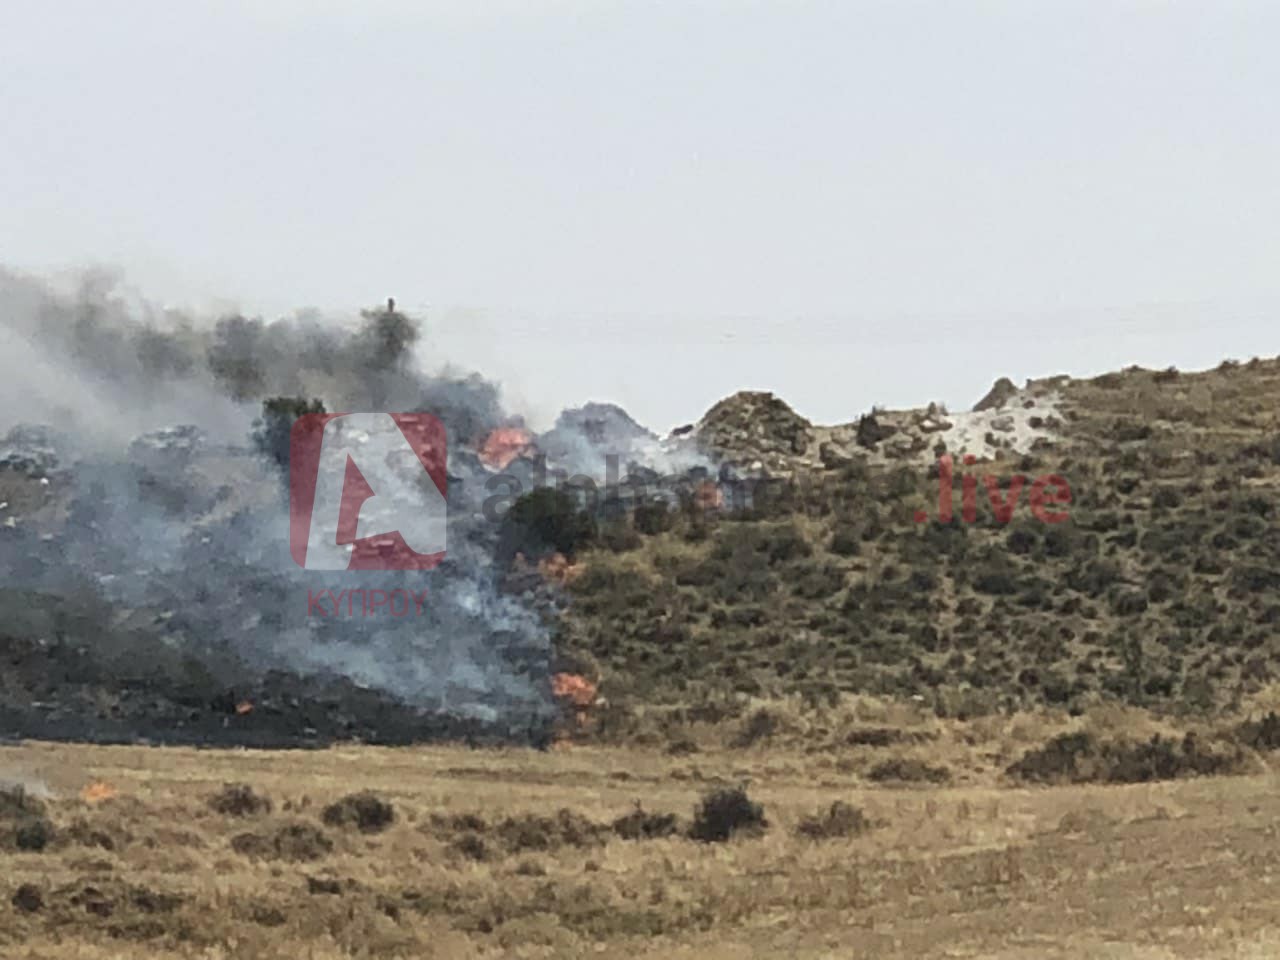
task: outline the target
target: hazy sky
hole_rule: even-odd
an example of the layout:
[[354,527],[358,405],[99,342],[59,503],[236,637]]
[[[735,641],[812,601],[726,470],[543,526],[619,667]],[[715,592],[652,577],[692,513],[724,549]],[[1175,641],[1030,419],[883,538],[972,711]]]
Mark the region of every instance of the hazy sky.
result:
[[116,264],[145,296],[176,305],[232,304],[268,316],[308,304],[340,311],[394,297],[431,323],[430,359],[479,367],[502,378],[512,400],[544,420],[560,406],[592,399],[618,401],[659,429],[693,418],[735,388],[773,389],[816,420],[848,420],[874,403],[975,402],[995,377],[1098,372],[1130,363],[1193,367],[1280,351],[1280,5],[1274,3],[1050,2],[537,2],[382,0],[359,2],[0,2],[0,263],[48,274],[89,264]]

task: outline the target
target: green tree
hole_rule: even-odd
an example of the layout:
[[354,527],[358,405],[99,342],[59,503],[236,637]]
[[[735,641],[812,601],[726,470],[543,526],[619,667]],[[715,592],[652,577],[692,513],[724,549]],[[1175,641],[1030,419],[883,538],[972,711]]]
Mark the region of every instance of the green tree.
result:
[[261,414],[254,422],[251,436],[255,448],[263,455],[274,462],[282,469],[287,470],[290,458],[290,440],[293,424],[299,417],[309,414],[321,414],[327,412],[323,403],[319,398],[309,400],[303,397],[274,397],[263,401]]

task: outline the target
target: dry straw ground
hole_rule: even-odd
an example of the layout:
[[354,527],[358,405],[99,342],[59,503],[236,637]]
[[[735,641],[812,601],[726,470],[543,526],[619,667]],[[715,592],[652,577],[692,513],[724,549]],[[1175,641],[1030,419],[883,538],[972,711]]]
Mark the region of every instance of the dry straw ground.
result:
[[[914,753],[866,745],[811,752],[791,745],[670,754],[648,749],[581,746],[555,751],[345,748],[311,752],[259,752],[29,744],[0,748],[0,772],[25,780],[27,795],[10,792],[0,823],[0,956],[54,960],[150,957],[231,958],[744,957],[1205,958],[1280,956],[1276,882],[1280,875],[1280,784],[1262,760],[1246,775],[1119,786],[1018,787],[1003,779],[998,766],[1049,730],[1028,717],[999,731],[951,728]],[[713,786],[745,783],[751,800],[762,804],[767,827],[702,844],[686,836],[695,805]],[[866,775],[880,756],[948,767],[953,777],[947,786],[872,783]],[[335,801],[362,790],[373,794],[334,807]]]

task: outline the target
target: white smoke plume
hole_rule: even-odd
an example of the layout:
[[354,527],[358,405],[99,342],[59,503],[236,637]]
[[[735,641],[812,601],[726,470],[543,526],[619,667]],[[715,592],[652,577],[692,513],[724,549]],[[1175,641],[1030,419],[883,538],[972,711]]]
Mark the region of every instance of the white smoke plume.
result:
[[[289,555],[287,490],[280,467],[249,441],[264,397],[320,398],[328,411],[428,411],[443,420],[450,438],[450,503],[475,501],[488,474],[475,457],[464,454],[497,426],[520,422],[502,409],[498,387],[478,376],[432,377],[412,360],[418,325],[392,309],[367,312],[359,323],[343,328],[306,317],[270,322],[235,315],[207,320],[157,309],[119,294],[109,278],[90,274],[71,292],[0,269],[0,435],[11,433],[4,490],[23,488],[22,503],[5,503],[0,513],[0,573],[6,585],[0,613],[14,631],[66,630],[28,622],[32,596],[68,598],[92,611],[76,621],[144,622],[150,651],[171,651],[184,670],[193,662],[219,682],[277,671],[336,677],[421,707],[494,723],[534,724],[547,715],[550,647],[547,627],[532,605],[499,590],[493,566],[494,525],[473,511],[450,511],[447,560],[433,571],[371,571],[327,576],[298,568]],[[324,617],[308,609],[309,591],[425,589],[428,598],[421,616]],[[59,465],[45,477],[43,502],[20,475],[27,446],[51,455]],[[125,642],[115,662],[130,655]]]

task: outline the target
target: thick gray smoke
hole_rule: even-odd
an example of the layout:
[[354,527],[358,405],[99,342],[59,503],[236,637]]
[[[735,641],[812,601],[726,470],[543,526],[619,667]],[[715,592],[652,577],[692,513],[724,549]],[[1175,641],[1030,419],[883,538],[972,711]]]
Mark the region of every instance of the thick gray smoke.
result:
[[[88,276],[75,292],[61,294],[39,281],[0,270],[0,437],[7,433],[8,468],[0,472],[0,569],[7,605],[22,604],[30,593],[91,598],[110,618],[144,622],[166,647],[196,660],[215,677],[273,671],[339,676],[422,707],[503,723],[522,723],[547,714],[550,645],[546,626],[532,604],[499,590],[493,564],[494,525],[478,511],[488,473],[473,452],[493,428],[520,424],[503,410],[497,388],[480,377],[446,378],[427,375],[412,360],[417,324],[391,309],[369,312],[348,328],[304,316],[272,323],[235,316],[208,322],[128,301],[107,278]],[[328,411],[427,411],[442,419],[450,436],[448,558],[433,571],[322,572],[301,570],[289,556],[288,495],[280,467],[249,441],[264,397],[320,398]],[[359,614],[364,599],[334,614],[342,590],[427,592],[420,615]],[[309,607],[309,598],[331,589],[330,603]],[[20,617],[23,611],[0,609],[0,618]]]

